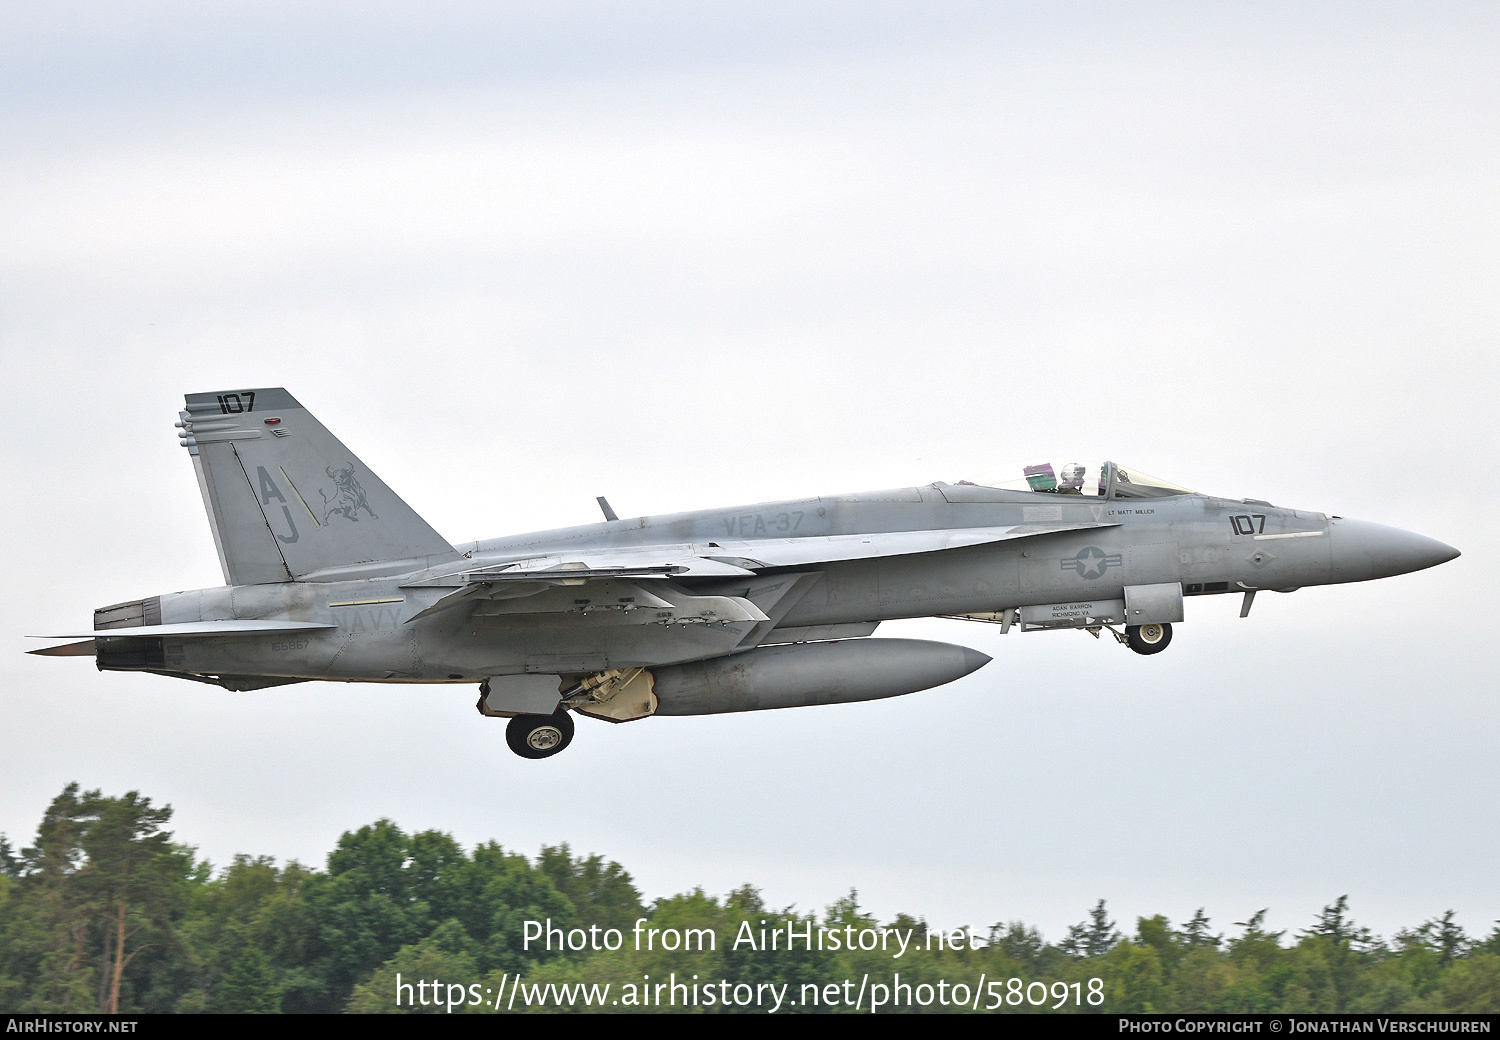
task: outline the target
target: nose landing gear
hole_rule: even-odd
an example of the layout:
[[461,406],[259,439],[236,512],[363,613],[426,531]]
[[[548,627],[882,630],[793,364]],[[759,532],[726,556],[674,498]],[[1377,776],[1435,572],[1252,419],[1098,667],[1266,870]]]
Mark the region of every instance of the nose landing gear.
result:
[[1091,625],[1084,629],[1096,638],[1100,637],[1103,631],[1108,631],[1117,642],[1128,647],[1135,652],[1144,655],[1156,654],[1165,649],[1172,639],[1172,626],[1168,623],[1153,623],[1136,626],[1126,626],[1123,632],[1112,625]]
[[1169,645],[1172,637],[1172,626],[1168,623],[1154,623],[1136,626],[1127,626],[1125,640],[1130,649],[1139,654],[1148,655],[1159,653]]

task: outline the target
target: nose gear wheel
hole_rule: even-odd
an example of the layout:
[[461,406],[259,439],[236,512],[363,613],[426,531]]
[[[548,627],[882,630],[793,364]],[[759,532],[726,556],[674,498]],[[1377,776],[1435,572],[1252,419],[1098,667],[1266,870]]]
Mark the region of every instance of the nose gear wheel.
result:
[[1126,644],[1138,654],[1149,655],[1159,653],[1169,645],[1172,637],[1172,626],[1168,623],[1156,623],[1137,626],[1126,626]]

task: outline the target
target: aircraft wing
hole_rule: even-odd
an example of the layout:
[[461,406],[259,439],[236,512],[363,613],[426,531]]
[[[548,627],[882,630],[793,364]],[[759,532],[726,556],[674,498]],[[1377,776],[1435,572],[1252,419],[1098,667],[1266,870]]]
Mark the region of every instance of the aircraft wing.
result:
[[926,530],[709,542],[675,545],[588,548],[496,563],[417,582],[408,587],[458,586],[481,582],[542,582],[549,586],[613,578],[683,578],[747,576],[764,569],[923,553],[1080,530],[1114,527],[1119,523],[1078,522],[1072,523],[1011,525],[1003,527]]
[[[702,545],[623,547],[553,555],[499,563],[461,572],[441,580],[446,582],[457,576],[469,581],[544,581],[550,584],[580,584],[585,581],[612,578],[732,577],[749,575],[754,571],[705,555]],[[436,584],[440,579],[434,579],[421,584]]]
[[407,619],[408,624],[475,599],[518,599],[533,596],[559,586],[582,585],[591,581],[753,576],[760,570],[932,552],[1071,531],[1118,526],[1113,523],[1033,524],[1002,527],[951,529],[698,543],[685,545],[588,549],[492,564],[404,585],[408,589],[453,589]]
[[1115,523],[1086,522],[1069,524],[1034,524],[987,528],[970,528],[753,540],[714,543],[712,560],[734,563],[752,570],[924,553],[1071,531],[1120,526]]
[[539,557],[479,567],[402,586],[412,590],[456,588],[405,620],[409,624],[472,599],[514,599],[533,596],[556,587],[583,585],[589,582],[697,577],[749,576],[755,573],[739,566],[703,558],[669,547],[649,547],[600,553],[588,553],[566,558],[558,556]]

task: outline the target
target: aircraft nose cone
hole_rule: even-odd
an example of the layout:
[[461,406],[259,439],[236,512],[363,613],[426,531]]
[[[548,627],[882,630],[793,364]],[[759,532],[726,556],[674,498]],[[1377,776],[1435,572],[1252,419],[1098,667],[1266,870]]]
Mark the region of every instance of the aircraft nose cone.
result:
[[1440,541],[1400,529],[1358,520],[1334,520],[1329,524],[1334,582],[1352,582],[1392,576],[1432,567],[1459,557],[1459,551]]

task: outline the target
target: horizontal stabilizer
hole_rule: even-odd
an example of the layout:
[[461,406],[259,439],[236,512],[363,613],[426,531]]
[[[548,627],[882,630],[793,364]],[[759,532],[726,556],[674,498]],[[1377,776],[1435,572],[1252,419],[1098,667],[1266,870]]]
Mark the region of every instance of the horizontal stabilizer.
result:
[[33,650],[27,652],[34,655],[49,656],[95,656],[96,650],[93,638],[86,640]]
[[68,633],[27,637],[47,639],[108,638],[182,638],[251,635],[331,629],[337,627],[331,624],[270,620],[219,620],[213,621],[147,626],[120,627],[84,633]]

